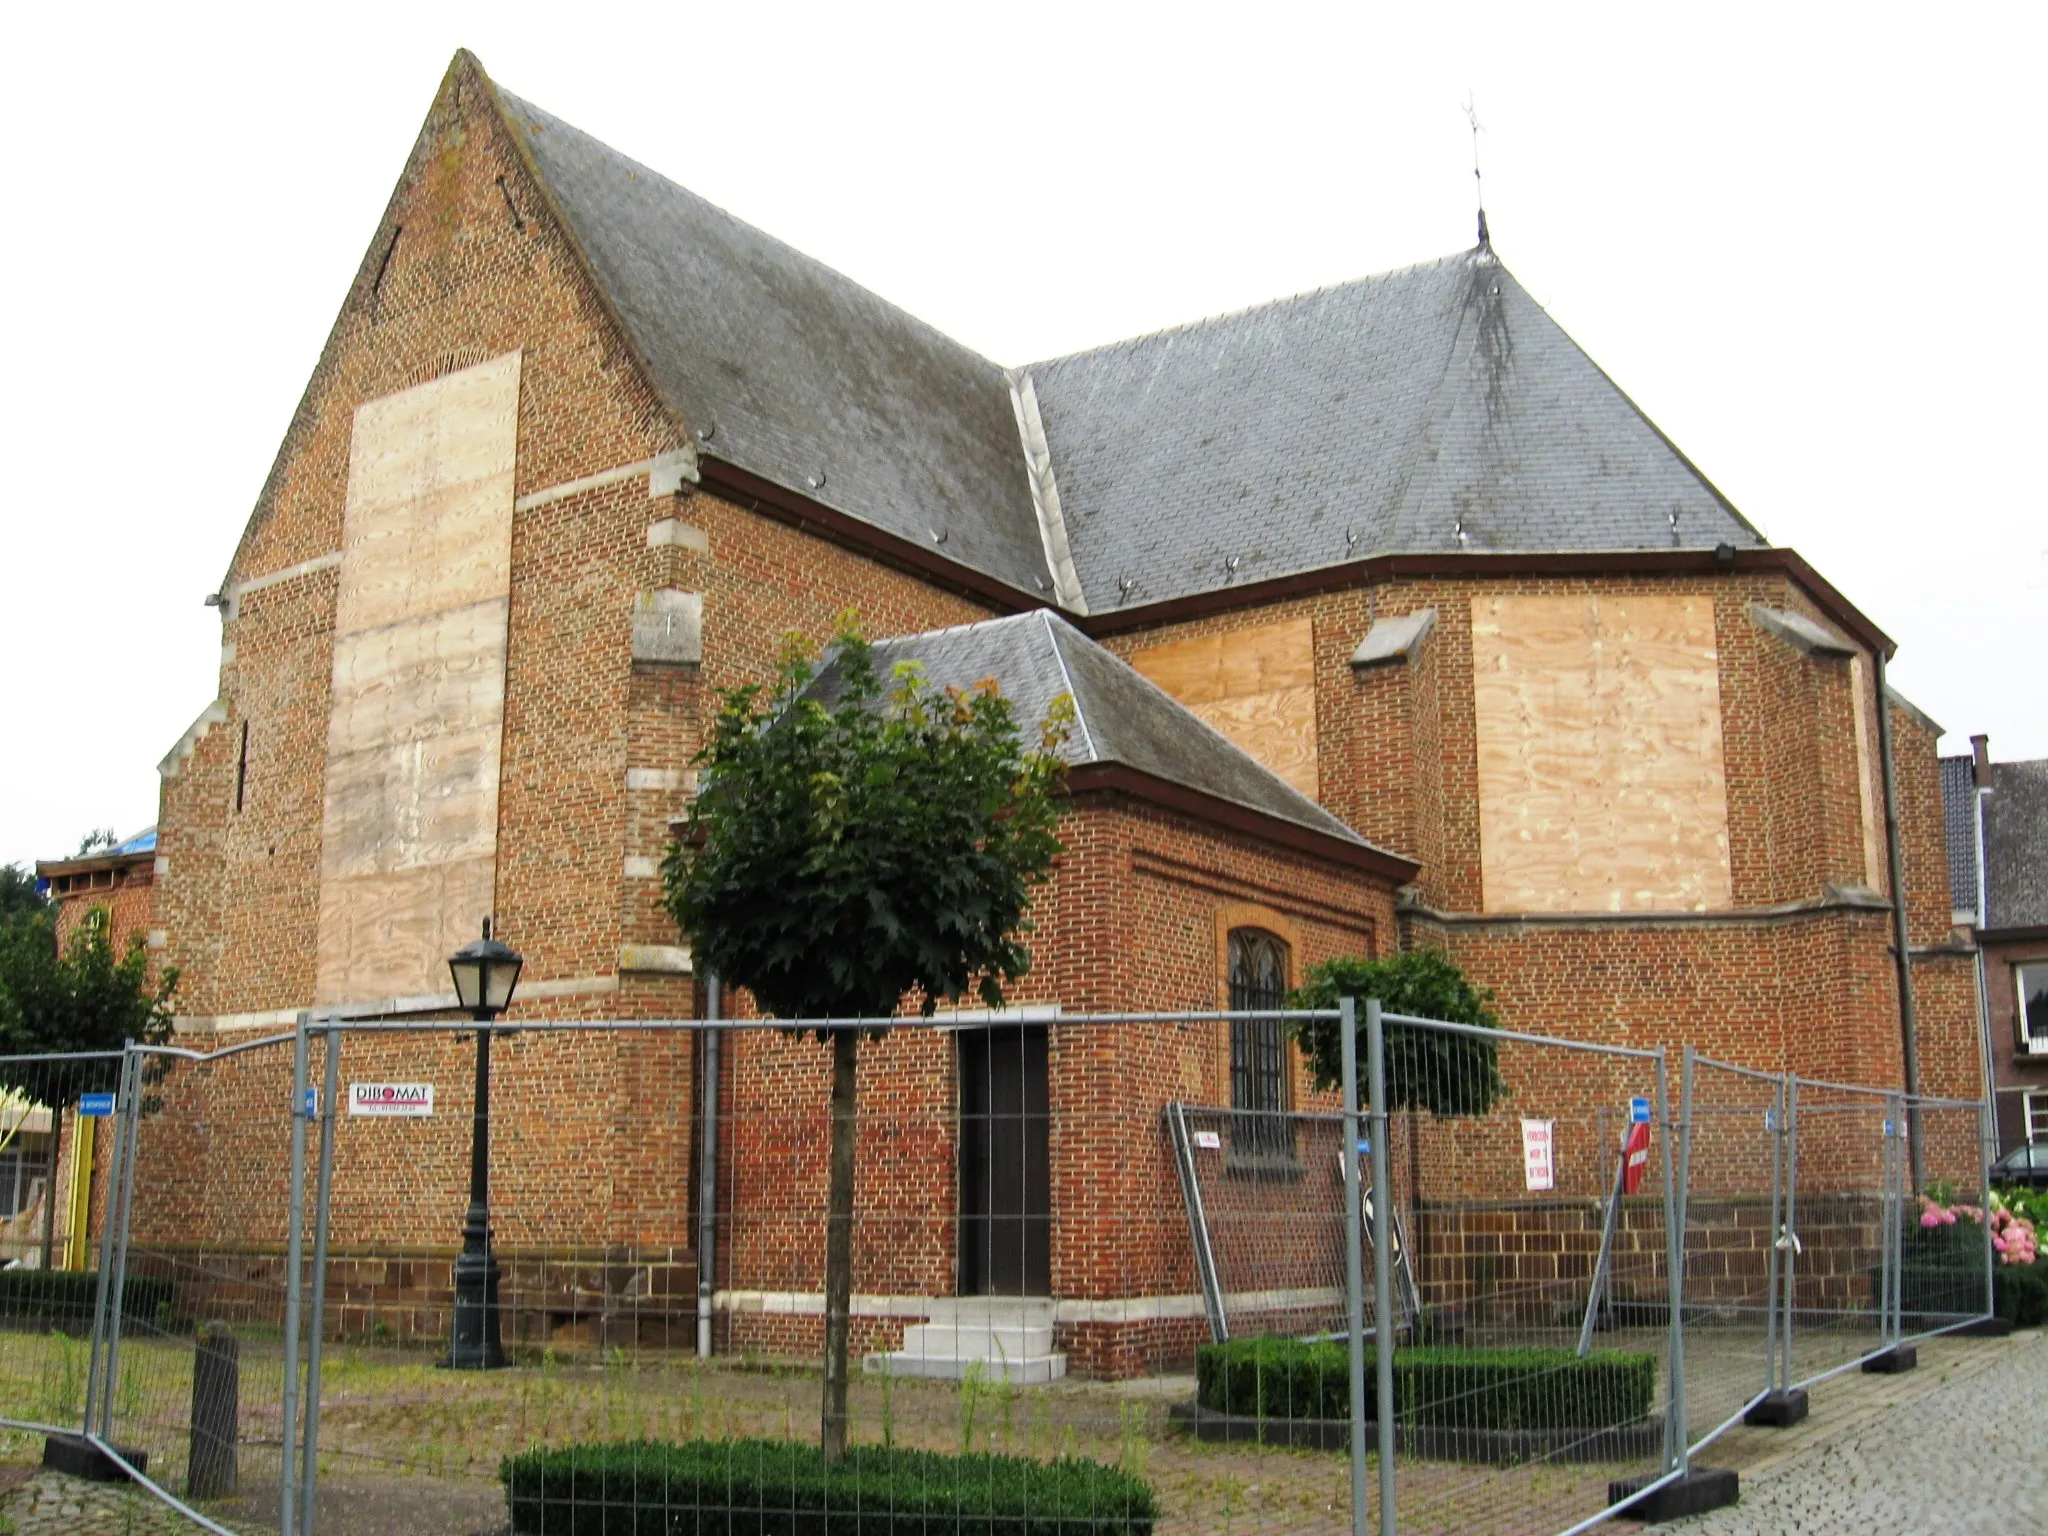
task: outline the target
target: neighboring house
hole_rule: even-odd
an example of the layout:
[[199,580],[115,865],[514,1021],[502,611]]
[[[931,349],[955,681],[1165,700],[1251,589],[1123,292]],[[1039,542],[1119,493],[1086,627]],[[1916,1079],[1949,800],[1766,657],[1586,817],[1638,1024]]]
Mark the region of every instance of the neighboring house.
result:
[[[1081,1288],[1094,1318],[1188,1275],[1184,1249],[1110,1276],[1078,1266],[1130,1201],[1178,1200],[1156,1113],[1171,1093],[1263,1112],[1305,1103],[1300,1064],[1277,1033],[1219,1027],[1129,1035],[1129,1066],[1085,1049],[1054,1013],[1270,1001],[1323,957],[1440,944],[1496,995],[1509,1026],[1884,1084],[1902,1080],[1883,743],[1892,740],[1923,1086],[1973,1095],[1983,1077],[1969,947],[1953,941],[1934,724],[1881,684],[1892,641],[1794,552],[1771,547],[1523,290],[1490,247],[1042,364],[1006,369],[498,87],[466,52],[451,65],[222,581],[220,691],[164,760],[154,921],[180,974],[181,1031],[226,1040],[287,1026],[301,1008],[418,1015],[450,1008],[444,958],[488,915],[527,959],[515,1018],[678,1018],[702,1009],[688,943],[661,910],[658,868],[716,690],[768,679],[787,630],[822,640],[849,605],[892,648],[963,679],[996,674],[1032,717],[1058,686],[1080,700],[1067,856],[1036,914],[1024,1020],[891,1043],[944,1134],[900,1180],[960,1231],[891,1274],[914,1292]],[[701,1100],[696,1061],[675,1036],[514,1043],[497,1068],[508,1103],[545,1105],[546,1135],[499,1150],[499,1250],[581,1243],[687,1259],[696,1236],[690,1139],[668,1129]],[[1064,1186],[1101,1204],[1051,1215],[1049,1252],[974,1250],[975,1206],[974,1078],[1010,1044],[1041,1157],[1066,1084],[1150,1128]],[[344,1161],[336,1242],[453,1237],[467,1173],[465,1125],[452,1115],[411,1126],[391,1168]],[[766,1034],[726,1055],[722,1102],[823,1105],[825,1053]],[[722,1249],[719,1286],[797,1334],[817,1323],[809,1262]],[[783,1155],[758,1178],[735,1162],[720,1223],[820,1205],[823,1161]],[[230,1244],[277,1230],[272,1181],[241,1178],[177,1207],[195,1238]],[[351,1073],[464,1083],[466,1039],[392,1035],[350,1044]],[[223,1115],[196,1171],[274,1156],[276,1142]]]
[[1992,1083],[1996,1098],[1999,1155],[2027,1142],[2048,1141],[2048,759],[2001,763],[1990,760],[1987,736],[1972,736],[1973,754],[1941,759],[1956,922],[1974,931]]
[[58,906],[58,939],[63,943],[78,926],[87,922],[104,923],[117,953],[125,952],[134,934],[156,941],[150,927],[154,910],[157,828],[153,825],[112,846],[69,858],[37,861],[37,887]]

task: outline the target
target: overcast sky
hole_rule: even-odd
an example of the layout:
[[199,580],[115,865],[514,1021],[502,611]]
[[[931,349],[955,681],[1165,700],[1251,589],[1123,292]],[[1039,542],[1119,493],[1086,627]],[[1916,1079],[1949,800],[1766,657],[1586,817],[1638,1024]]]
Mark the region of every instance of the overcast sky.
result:
[[206,607],[452,51],[467,45],[504,85],[844,272],[1000,362],[1018,364],[1462,249],[1473,242],[1472,142],[1462,103],[1475,99],[1494,243],[1523,283],[1773,542],[1796,548],[1899,643],[1893,684],[1947,727],[1946,751],[1987,730],[1997,757],[2048,756],[2048,516],[2037,472],[2045,309],[2031,285],[2043,196],[2037,99],[2044,7],[1424,6],[947,4],[434,4],[313,6],[25,7],[9,13],[0,63],[11,155],[6,280],[4,608],[14,637],[0,691],[0,861],[67,855],[90,827],[132,832],[155,818],[158,760],[216,692],[219,623]]

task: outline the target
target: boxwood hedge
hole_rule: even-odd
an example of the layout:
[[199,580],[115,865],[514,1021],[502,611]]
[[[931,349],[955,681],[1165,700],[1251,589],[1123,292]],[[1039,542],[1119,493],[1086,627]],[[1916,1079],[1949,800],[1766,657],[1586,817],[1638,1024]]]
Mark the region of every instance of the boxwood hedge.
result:
[[[0,1269],[0,1324],[49,1324],[74,1332],[91,1328],[99,1280],[97,1272],[22,1269]],[[125,1318],[153,1322],[161,1306],[174,1300],[175,1284],[169,1277],[129,1275],[123,1283],[123,1313]]]
[[[1397,1421],[1413,1425],[1498,1430],[1610,1427],[1635,1422],[1651,1412],[1657,1377],[1656,1356],[1642,1353],[1596,1352],[1582,1359],[1570,1350],[1533,1348],[1497,1349],[1429,1346],[1396,1349],[1393,1370]],[[1197,1362],[1197,1402],[1204,1408],[1246,1418],[1349,1419],[1348,1348],[1345,1344],[1256,1339],[1200,1346]],[[1367,1348],[1368,1402],[1373,1402],[1374,1351]]]
[[816,1446],[769,1440],[698,1441],[674,1444],[645,1441],[591,1444],[527,1451],[501,1463],[514,1533],[526,1536],[909,1536],[1150,1536],[1156,1516],[1155,1498],[1146,1483],[1115,1468],[1071,1457],[1048,1462],[991,1454],[956,1455],[869,1446],[851,1447],[844,1462],[828,1467]]

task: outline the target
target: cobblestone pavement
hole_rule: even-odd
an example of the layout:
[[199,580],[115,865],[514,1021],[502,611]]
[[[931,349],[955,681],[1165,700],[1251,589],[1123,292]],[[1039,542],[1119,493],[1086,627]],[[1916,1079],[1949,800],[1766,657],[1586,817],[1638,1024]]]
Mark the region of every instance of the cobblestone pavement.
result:
[[1662,1528],[1681,1536],[2008,1536],[2048,1530],[2048,1336],[2035,1332],[2000,1341],[1932,1340],[1920,1345],[1920,1369],[1902,1377],[1844,1375],[1812,1389],[1812,1416],[1794,1432],[1741,1431],[1712,1448],[1702,1461],[1741,1468],[1741,1499],[1736,1506]]
[[186,1536],[197,1529],[134,1486],[90,1482],[40,1469],[0,1499],[0,1518],[10,1522],[15,1536],[64,1536],[111,1533],[121,1536]]

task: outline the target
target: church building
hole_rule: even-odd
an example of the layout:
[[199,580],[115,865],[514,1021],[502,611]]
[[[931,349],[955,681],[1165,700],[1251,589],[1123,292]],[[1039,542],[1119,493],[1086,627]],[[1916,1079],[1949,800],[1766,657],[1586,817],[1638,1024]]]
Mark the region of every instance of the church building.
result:
[[[526,960],[512,1021],[692,1019],[706,1006],[689,943],[662,910],[658,872],[718,690],[769,679],[785,632],[825,639],[841,611],[942,682],[996,678],[1028,725],[1059,695],[1075,700],[1065,855],[1041,900],[1015,1016],[876,1047],[875,1087],[963,1116],[999,1054],[1010,1094],[1050,1123],[1042,1246],[977,1248],[970,1136],[871,1162],[942,1211],[951,1238],[904,1239],[861,1259],[863,1296],[1019,1291],[1049,1299],[1076,1365],[1111,1370],[1142,1329],[1190,1328],[1187,1236],[1158,1116],[1171,1099],[1275,1112],[1311,1101],[1304,1065],[1277,1031],[1137,1028],[1106,1052],[1059,1025],[1063,1013],[1204,1009],[1277,999],[1320,959],[1439,946],[1493,993],[1506,1026],[1859,1082],[1903,1080],[1891,870],[1902,867],[1921,1085],[1974,1097],[1982,1081],[1971,955],[1952,933],[1935,725],[1881,682],[1894,642],[1792,550],[1772,546],[1523,289],[1491,246],[1042,363],[996,363],[496,84],[463,52],[443,80],[219,587],[220,686],[165,759],[151,890],[155,952],[181,972],[179,1030],[200,1048],[288,1028],[304,1008],[383,1018],[448,1016],[447,957],[489,918]],[[494,1171],[498,1241],[507,1249],[582,1243],[694,1265],[702,1070],[690,1035],[530,1034],[501,1056],[499,1113],[536,1117]],[[453,1241],[467,1174],[466,1038],[388,1035],[360,1045],[365,1074],[436,1079],[447,1111],[397,1156],[421,1241]],[[770,1343],[808,1337],[822,1273],[806,1249],[745,1243],[745,1210],[724,1210],[716,1305]],[[823,1133],[828,1052],[767,1032],[726,1051],[719,1097],[733,1123],[801,1103]],[[821,1209],[780,1149],[733,1135],[719,1190]],[[392,1210],[343,1149],[335,1242],[360,1243]],[[1101,1262],[1111,1200],[1158,1223],[1156,1254]],[[1058,1127],[1115,1106],[1150,1139],[1141,1155]],[[245,1207],[224,1196],[179,1206],[225,1244]]]

